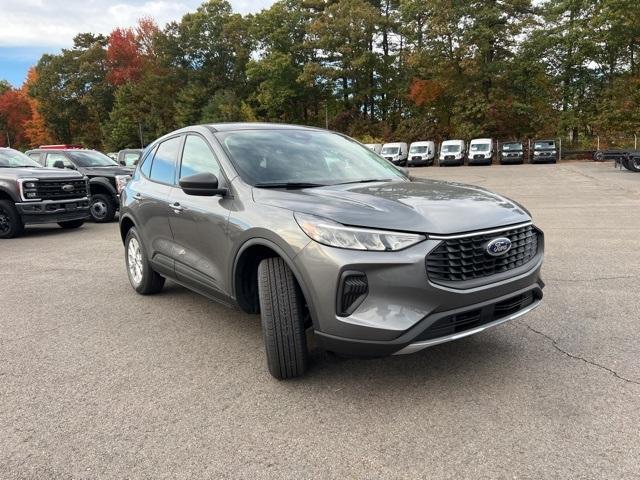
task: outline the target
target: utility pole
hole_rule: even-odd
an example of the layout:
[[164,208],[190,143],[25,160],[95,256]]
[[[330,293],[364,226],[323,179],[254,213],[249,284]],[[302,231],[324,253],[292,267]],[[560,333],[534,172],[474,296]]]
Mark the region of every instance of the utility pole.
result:
[[634,150],[637,150],[637,134],[634,134]]
[[558,159],[559,161],[562,160],[562,137],[560,137],[559,140],[559,157]]
[[142,131],[141,123],[140,121],[138,125],[139,127],[139,134],[140,146],[143,150],[144,148],[143,136]]
[[328,131],[328,104],[326,100],[325,103],[325,127]]
[[11,148],[10,138],[9,133],[10,132],[6,131],[7,144],[8,148]]

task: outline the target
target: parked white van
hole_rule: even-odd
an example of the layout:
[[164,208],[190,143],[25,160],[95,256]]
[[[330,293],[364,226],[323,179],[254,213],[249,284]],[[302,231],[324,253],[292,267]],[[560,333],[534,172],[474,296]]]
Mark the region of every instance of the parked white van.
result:
[[464,140],[446,140],[441,143],[440,147],[439,162],[440,166],[447,165],[464,165],[465,151],[465,144]]
[[467,157],[468,157],[468,165],[491,165],[494,154],[494,143],[493,139],[487,138],[480,138],[471,140]]
[[366,147],[378,154],[380,154],[383,145],[378,143],[373,143],[375,144],[365,144]]
[[408,154],[408,147],[407,143],[401,142],[397,142],[393,143],[385,143],[381,151],[380,155],[395,164],[401,166],[405,166],[407,162]]
[[411,143],[409,150],[408,161],[408,166],[433,165],[435,154],[435,143],[432,141],[420,141]]

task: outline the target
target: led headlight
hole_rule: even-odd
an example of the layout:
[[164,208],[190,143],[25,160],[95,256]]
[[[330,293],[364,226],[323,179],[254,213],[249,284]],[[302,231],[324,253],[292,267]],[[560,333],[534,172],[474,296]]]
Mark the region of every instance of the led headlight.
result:
[[129,181],[132,179],[131,175],[117,175],[115,176],[116,188],[119,195],[124,189]]
[[416,244],[427,238],[423,235],[345,226],[324,218],[306,214],[294,213],[295,219],[303,231],[312,239],[321,244],[344,249],[378,251],[393,251],[400,250]]
[[23,201],[34,201],[39,200],[38,196],[38,192],[37,183],[38,179],[32,178],[28,178],[26,179],[18,179],[18,182],[20,190],[20,194]]

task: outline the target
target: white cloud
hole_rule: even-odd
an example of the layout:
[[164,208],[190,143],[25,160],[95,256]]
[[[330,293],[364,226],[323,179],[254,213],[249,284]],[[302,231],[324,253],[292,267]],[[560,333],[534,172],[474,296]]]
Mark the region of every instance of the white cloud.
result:
[[[140,17],[152,17],[160,25],[179,19],[187,12],[194,11],[201,4],[200,0],[167,1],[163,0],[130,0],[115,2],[104,0],[0,0],[0,9],[2,20],[0,27],[0,47],[22,47],[29,46],[52,47],[69,47],[75,35],[82,32],[90,32],[107,34],[115,28],[133,26]],[[234,10],[241,13],[255,12],[272,4],[274,0],[231,0]]]

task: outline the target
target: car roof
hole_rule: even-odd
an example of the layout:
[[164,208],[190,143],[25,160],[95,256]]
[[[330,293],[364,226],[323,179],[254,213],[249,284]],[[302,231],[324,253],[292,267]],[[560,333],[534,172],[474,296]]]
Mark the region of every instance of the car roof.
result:
[[228,123],[201,124],[197,126],[203,126],[214,132],[224,132],[248,130],[275,130],[273,129],[291,130],[295,129],[300,130],[321,131],[325,130],[316,127],[288,124],[275,123],[257,122],[232,122]]
[[471,140],[472,144],[474,142],[490,142],[494,141],[490,138],[476,138]]
[[464,142],[464,140],[458,139],[452,139],[450,140],[445,140],[441,143],[457,143]]
[[535,140],[533,141],[535,142],[555,142],[555,139],[537,139]]
[[434,141],[428,140],[424,140],[422,141],[416,141],[411,143],[411,145],[423,144],[427,144],[434,143]]

